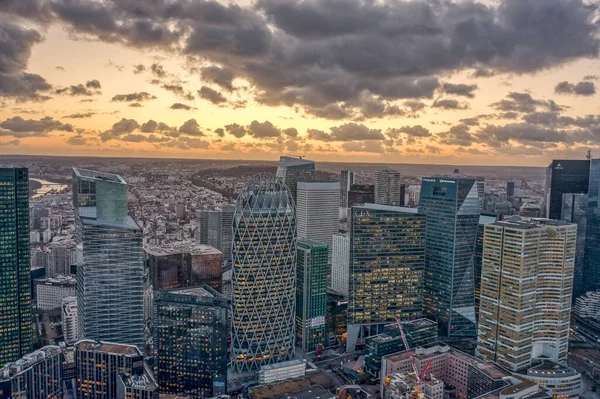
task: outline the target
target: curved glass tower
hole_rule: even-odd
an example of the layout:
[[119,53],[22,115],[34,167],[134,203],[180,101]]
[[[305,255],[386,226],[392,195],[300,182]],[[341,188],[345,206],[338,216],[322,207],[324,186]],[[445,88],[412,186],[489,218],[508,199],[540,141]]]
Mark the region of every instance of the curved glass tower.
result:
[[295,211],[290,191],[282,180],[270,174],[260,174],[251,178],[238,198],[234,215],[232,253],[233,262],[232,285],[232,344],[233,368],[239,371],[255,369],[262,365],[293,359],[295,340],[296,241],[296,228]]

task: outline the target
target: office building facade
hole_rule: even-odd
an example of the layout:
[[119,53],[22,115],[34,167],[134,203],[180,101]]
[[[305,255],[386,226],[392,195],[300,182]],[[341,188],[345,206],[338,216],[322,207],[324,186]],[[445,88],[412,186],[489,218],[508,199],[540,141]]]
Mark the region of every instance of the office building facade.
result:
[[255,369],[264,364],[268,364],[293,359],[295,350],[296,240],[296,224],[294,203],[288,188],[282,180],[270,174],[260,174],[251,178],[238,198],[234,219],[233,263],[232,284],[232,358],[233,366],[237,371]]
[[74,168],[73,173],[73,197],[75,208],[77,256],[77,300],[79,333],[82,338],[133,345],[143,348],[144,342],[144,259],[142,230],[132,217],[128,215],[127,204],[127,184],[119,175]]
[[196,241],[201,244],[204,244],[215,248],[222,252],[224,261],[231,261],[232,226],[233,214],[236,207],[232,205],[223,205],[220,209],[214,210],[200,210],[196,212],[197,224]]
[[315,351],[317,345],[326,346],[326,324],[325,320],[327,309],[327,261],[328,247],[326,243],[303,239],[298,239],[297,245],[296,294],[296,343],[306,353]]
[[355,184],[355,171],[342,170],[340,174],[340,203],[339,208],[348,208],[348,192],[350,191],[350,187]]
[[155,297],[154,326],[155,360],[156,377],[162,393],[185,394],[194,399],[215,397],[227,392],[227,365],[228,361],[227,340],[227,318],[228,301],[219,293],[210,287],[205,285],[194,287],[184,288],[157,292]]
[[[574,292],[575,297],[583,295],[589,291],[593,291],[600,290],[600,187],[600,159],[592,159],[590,162],[590,173],[588,197],[589,200],[586,215],[586,231],[583,262],[581,269],[581,280],[577,279],[577,270],[576,273],[576,282]],[[578,255],[581,250],[581,244],[578,238]],[[582,234],[578,233],[578,237]]]
[[63,339],[68,345],[72,345],[79,340],[78,322],[77,311],[77,299],[74,295],[70,297],[66,297],[62,299],[61,310],[61,317],[63,333]]
[[357,205],[362,205],[368,203],[375,203],[375,186],[367,184],[353,184],[350,188],[348,195],[348,208]]
[[426,253],[424,287],[424,308],[428,317],[439,322],[441,336],[476,336],[474,278],[474,252],[480,215],[478,187],[474,178],[455,174],[450,176],[422,178],[418,211],[426,215],[427,230],[426,237]]
[[61,307],[63,298],[68,297],[76,296],[76,278],[69,276],[58,276],[54,278],[40,279],[36,281],[36,296],[37,308],[40,310],[47,310],[56,309]]
[[333,242],[333,235],[339,232],[339,205],[340,182],[298,182],[297,185],[296,209],[297,235],[299,239],[306,239],[326,243],[329,249],[328,259],[331,259],[331,250]]
[[27,354],[15,361],[7,364],[2,368],[0,368],[0,399],[8,399],[19,398],[36,399],[61,398],[63,393],[61,383],[64,357],[61,348],[57,346],[47,346]]
[[400,206],[401,182],[401,177],[400,173],[394,170],[389,170],[385,169],[377,172],[376,176],[375,193],[375,203],[385,205]]
[[515,192],[515,182],[513,181],[508,181],[507,184],[506,188],[507,200],[511,202],[514,200]]
[[349,276],[350,272],[349,268],[350,260],[350,239],[348,234],[336,234],[333,236],[331,280],[330,285],[331,289],[347,297],[348,296]]
[[495,362],[513,372],[530,366],[533,359],[543,357],[561,363],[566,362],[568,344],[577,226],[566,222],[546,219],[525,220],[516,218],[486,225],[485,230],[481,285],[480,314],[477,352],[484,359]]
[[16,360],[32,350],[32,328],[29,237],[29,181],[27,168],[0,168],[0,240],[2,244],[0,248],[0,367],[6,363]]
[[421,318],[423,309],[423,276],[425,257],[425,215],[418,213],[414,209],[374,204],[353,207],[350,219],[350,264],[348,314],[348,330],[347,351],[354,351],[357,342],[361,342],[367,337],[382,332],[385,325],[395,321],[396,316],[402,320]]
[[481,278],[483,255],[483,250],[485,226],[490,223],[494,223],[497,218],[495,215],[480,215],[477,231],[477,238],[474,253],[474,279],[475,283],[474,288],[476,321],[479,319],[480,292],[481,282]]
[[281,156],[276,174],[276,176],[282,180],[288,188],[295,204],[296,199],[297,185],[298,182],[308,182],[316,180],[316,171],[315,164],[313,161],[287,156]]

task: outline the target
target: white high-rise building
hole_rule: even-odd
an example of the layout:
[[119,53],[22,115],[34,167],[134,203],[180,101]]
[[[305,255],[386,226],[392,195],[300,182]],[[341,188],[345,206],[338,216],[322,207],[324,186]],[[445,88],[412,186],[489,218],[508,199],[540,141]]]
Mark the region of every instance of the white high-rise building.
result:
[[375,204],[400,206],[401,181],[401,177],[400,173],[394,170],[389,170],[385,169],[377,172],[375,188]]
[[339,233],[339,210],[340,182],[298,182],[297,187],[296,210],[297,228],[298,238],[308,239],[329,244],[328,258],[331,259],[331,251],[333,243],[333,235]]
[[335,234],[333,237],[331,281],[330,287],[337,292],[347,297],[348,295],[349,278],[350,246],[350,237],[346,234]]
[[63,298],[77,295],[76,294],[76,278],[69,276],[62,276],[60,275],[53,278],[51,278],[36,280],[36,290],[37,308],[41,310],[48,310],[61,308]]
[[63,332],[64,340],[68,345],[72,345],[79,340],[78,326],[77,303],[77,298],[73,296],[62,298],[61,313],[62,326]]

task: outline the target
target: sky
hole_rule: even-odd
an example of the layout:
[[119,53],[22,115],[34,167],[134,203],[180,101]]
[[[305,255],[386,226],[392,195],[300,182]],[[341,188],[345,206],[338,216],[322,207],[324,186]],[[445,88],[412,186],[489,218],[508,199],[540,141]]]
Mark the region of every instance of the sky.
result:
[[545,166],[553,159],[584,159],[588,148],[600,158],[600,2],[576,0],[385,1],[369,0],[266,0],[227,2],[196,0],[0,0],[0,154],[18,154],[273,160],[284,154],[302,155],[315,161]]

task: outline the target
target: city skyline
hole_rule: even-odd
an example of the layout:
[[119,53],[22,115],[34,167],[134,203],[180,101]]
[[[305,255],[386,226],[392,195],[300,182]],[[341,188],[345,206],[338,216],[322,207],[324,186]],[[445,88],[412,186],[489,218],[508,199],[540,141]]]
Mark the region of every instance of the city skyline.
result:
[[[0,153],[93,156],[132,156],[231,159],[274,159],[280,153],[300,153],[314,160],[431,163],[545,166],[552,159],[576,158],[589,147],[599,152],[597,94],[600,43],[596,10],[580,0],[523,1],[506,0],[472,3],[380,2],[351,1],[343,7],[339,1],[237,1],[230,4],[205,0],[194,5],[180,0],[170,9],[163,0],[151,3],[114,1],[92,4],[79,0],[31,0],[26,3],[10,0],[0,6],[2,25],[0,69]],[[320,29],[310,28],[315,20]]]

